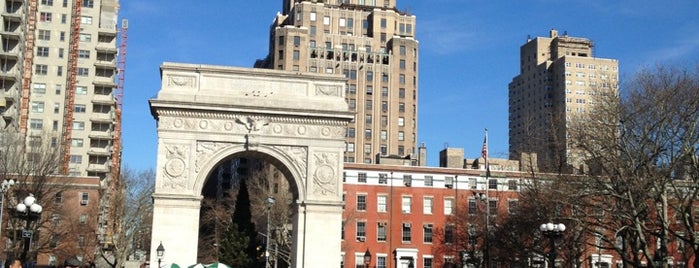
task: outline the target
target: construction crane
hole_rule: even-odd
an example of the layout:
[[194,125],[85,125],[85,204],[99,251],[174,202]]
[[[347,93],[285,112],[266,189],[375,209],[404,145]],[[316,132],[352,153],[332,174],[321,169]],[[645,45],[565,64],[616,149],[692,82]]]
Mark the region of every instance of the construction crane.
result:
[[118,57],[118,78],[116,90],[114,93],[116,109],[115,116],[114,132],[112,153],[111,180],[118,180],[120,175],[122,145],[121,136],[121,130],[123,93],[125,73],[125,68],[127,52],[128,22],[128,19],[123,19],[121,24],[119,52]]
[[64,112],[62,146],[62,154],[61,170],[63,174],[69,174],[70,152],[72,144],[72,135],[74,116],[74,110],[75,92],[77,80],[77,70],[79,47],[80,40],[79,39],[80,33],[82,0],[76,0],[73,5],[72,9],[70,41],[69,46],[69,55],[65,97]]
[[22,77],[19,126],[20,134],[25,136],[27,133],[27,129],[29,110],[29,103],[33,70],[33,62],[35,37],[37,6],[37,0],[31,0],[26,2],[29,4],[28,9],[25,39],[24,60],[23,64]]

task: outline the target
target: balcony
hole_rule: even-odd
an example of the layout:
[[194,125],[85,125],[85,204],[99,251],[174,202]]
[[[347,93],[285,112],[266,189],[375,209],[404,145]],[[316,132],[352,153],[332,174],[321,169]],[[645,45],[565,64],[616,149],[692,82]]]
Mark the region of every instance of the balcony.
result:
[[94,85],[112,87],[116,87],[116,83],[114,81],[114,77],[109,77],[95,76],[95,78],[93,82]]
[[92,130],[88,135],[89,138],[92,139],[105,139],[109,140],[113,138],[112,136],[112,132],[110,131],[102,131]]
[[115,101],[112,95],[101,95],[95,94],[97,95],[94,95],[91,101],[92,103],[97,104],[114,105],[115,103]]
[[111,113],[92,113],[90,116],[90,121],[95,122],[102,122],[111,123],[115,120],[114,119],[111,115]]
[[88,153],[88,155],[107,156],[109,156],[112,154],[111,150],[111,146],[109,146],[105,148],[101,147],[93,147],[89,148]]
[[93,172],[106,173],[110,171],[110,168],[107,162],[102,164],[89,164],[86,170],[89,172]]
[[20,77],[20,73],[17,67],[13,67],[6,70],[0,68],[0,78],[2,78],[6,80],[18,81]]
[[114,59],[110,61],[108,60],[102,60],[98,59],[94,64],[97,68],[106,69],[116,69],[116,60],[114,60]]
[[116,25],[104,26],[106,25],[101,25],[98,30],[99,35],[110,36],[116,36],[118,32],[116,28]]
[[110,43],[105,43],[99,42],[95,47],[96,52],[114,53],[114,54],[118,52],[115,45]]

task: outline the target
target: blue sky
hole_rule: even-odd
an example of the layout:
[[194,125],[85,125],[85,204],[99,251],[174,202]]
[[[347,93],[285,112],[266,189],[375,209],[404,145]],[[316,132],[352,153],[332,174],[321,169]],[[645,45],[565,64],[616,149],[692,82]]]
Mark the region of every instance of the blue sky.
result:
[[[507,157],[508,139],[507,85],[519,70],[519,48],[529,36],[547,36],[550,29],[554,28],[571,36],[591,38],[595,44],[594,56],[619,59],[621,81],[629,80],[641,68],[664,64],[694,68],[699,62],[699,0],[651,1],[563,0],[500,1],[478,0],[398,0],[398,9],[409,11],[417,16],[416,34],[420,44],[418,118],[418,143],[425,143],[428,149],[428,166],[438,166],[438,152],[446,146],[464,148],[466,158],[479,156],[485,128],[489,129],[490,157]],[[150,114],[148,100],[155,97],[160,85],[159,66],[164,61],[251,67],[255,60],[266,56],[270,24],[276,13],[281,10],[282,0],[237,1],[215,0],[193,2],[165,0],[131,1],[122,0],[120,16],[129,19],[128,52],[125,76],[123,126],[123,161],[126,166],[138,169],[155,168],[157,145],[156,122]]]

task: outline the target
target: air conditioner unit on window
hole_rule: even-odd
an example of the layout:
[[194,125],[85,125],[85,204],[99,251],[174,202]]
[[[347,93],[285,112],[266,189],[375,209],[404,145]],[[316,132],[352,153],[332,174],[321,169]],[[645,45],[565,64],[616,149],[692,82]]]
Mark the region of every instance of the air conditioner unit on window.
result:
[[405,228],[406,227],[410,228],[411,226],[411,224],[409,223],[405,223],[403,224]]
[[453,183],[449,182],[447,182],[446,184],[445,182],[445,187],[447,188],[451,188],[450,189],[453,187]]
[[81,200],[80,203],[82,205],[87,205],[88,204],[88,200]]
[[367,237],[362,236],[358,236],[356,237],[357,241],[361,242],[365,242],[366,238]]

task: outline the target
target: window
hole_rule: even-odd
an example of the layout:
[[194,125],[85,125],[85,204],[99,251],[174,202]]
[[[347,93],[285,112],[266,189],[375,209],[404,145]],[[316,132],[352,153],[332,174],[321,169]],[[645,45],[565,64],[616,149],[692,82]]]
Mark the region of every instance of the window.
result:
[[365,144],[364,147],[364,153],[370,154],[372,149],[372,145],[370,144]]
[[82,213],[79,218],[79,221],[81,225],[85,225],[87,223],[88,215],[86,213]]
[[409,223],[403,223],[402,226],[402,242],[411,242],[411,224]]
[[445,187],[450,188],[452,188],[454,184],[454,177],[450,176],[446,176],[445,179]]
[[45,22],[51,22],[52,20],[52,13],[48,12],[40,12],[40,21]]
[[84,33],[80,33],[79,38],[80,41],[83,42],[91,42],[91,34]]
[[376,268],[386,268],[387,262],[386,256],[377,256],[377,263]]
[[330,25],[330,17],[328,16],[324,16],[323,20],[323,24],[327,26],[328,25]]
[[366,80],[369,81],[373,81],[373,71],[367,71],[366,74]]
[[387,184],[387,174],[385,173],[379,173],[379,184]]
[[86,111],[86,105],[82,104],[76,104],[74,107],[74,112],[77,113],[85,113]]
[[82,162],[82,155],[70,155],[70,163],[77,164],[81,164]]
[[41,5],[52,6],[53,4],[53,0],[41,0]]
[[39,57],[48,57],[49,55],[49,48],[47,47],[37,47],[37,50],[36,55]]
[[94,6],[94,0],[83,0],[82,2],[82,6],[88,8],[93,8]]
[[31,111],[35,113],[43,113],[44,111],[44,102],[40,101],[33,101],[31,104]]
[[88,59],[90,58],[90,51],[88,50],[79,50],[78,55],[79,58]]
[[50,39],[50,31],[48,30],[38,30],[38,39],[40,40],[49,41]]
[[41,119],[31,119],[30,122],[30,129],[37,130],[42,130],[43,128],[43,120]]
[[79,121],[74,121],[73,124],[73,130],[84,130],[85,128],[85,122]]
[[380,241],[385,242],[386,240],[386,223],[380,222],[378,222],[377,225],[377,241]]
[[347,152],[353,152],[355,151],[354,147],[354,143],[348,143],[347,146]]
[[317,16],[316,12],[311,12],[310,15],[310,21],[316,21],[316,14]]
[[299,60],[300,58],[300,51],[298,50],[294,50],[292,56],[293,54],[293,60]]
[[489,200],[488,203],[488,208],[490,212],[494,212],[493,213],[489,213],[491,217],[495,217],[497,214],[497,200]]
[[385,18],[381,18],[380,23],[381,28],[386,28],[387,26],[387,20]]
[[433,208],[433,198],[431,197],[424,197],[423,200],[423,214],[432,214]]
[[86,95],[88,90],[86,86],[76,86],[76,94],[79,95]]
[[358,182],[362,183],[366,183],[367,181],[367,174],[363,172],[359,172],[361,173],[358,173]]
[[385,195],[378,195],[377,198],[377,212],[387,212],[387,196]]
[[515,214],[517,212],[517,208],[518,202],[517,200],[508,200],[508,210],[509,214]]
[[399,77],[399,83],[401,84],[405,84],[405,76],[404,74],[400,74]]
[[514,191],[518,190],[518,185],[517,180],[509,180],[508,183],[508,189],[511,190],[516,190]]
[[65,37],[66,33],[63,31],[61,31],[59,35],[59,40],[63,42],[64,40],[65,42]]
[[433,176],[425,176],[424,182],[425,186],[433,186]]
[[[54,114],[58,114],[60,111],[60,107],[61,107],[60,103],[56,102],[55,104],[54,102]],[[57,122],[55,125],[57,126]],[[54,128],[57,129],[57,127]]]
[[399,131],[398,134],[398,139],[399,141],[403,141],[404,139],[404,133],[403,131]]
[[367,196],[363,194],[359,194],[361,195],[357,195],[357,210],[360,211],[366,211],[367,205]]
[[404,175],[403,178],[403,184],[407,186],[411,186],[412,182],[412,175]]
[[447,215],[452,215],[453,213],[454,199],[450,198],[445,198],[444,201],[444,214]]
[[365,139],[371,139],[372,135],[372,133],[371,129],[367,129],[366,131],[365,129]]
[[475,178],[469,178],[469,188],[472,189],[477,189],[477,179]]
[[445,238],[444,236],[445,243],[454,243],[455,239],[455,226],[452,224],[447,224],[445,227]]
[[356,221],[356,236],[359,237],[366,237],[366,222],[362,221],[358,221],[357,223]]
[[61,204],[63,201],[63,193],[61,192],[59,192],[55,194],[54,199],[54,203],[57,204]]
[[64,50],[63,48],[59,48],[58,53],[58,57],[60,58],[64,58]]
[[433,241],[433,225],[431,224],[424,224],[423,227],[423,242],[426,243],[432,243]]
[[78,68],[77,69],[77,75],[80,76],[89,76],[89,68],[84,68],[80,67]]
[[380,136],[381,140],[387,140],[387,131],[383,130],[380,132]]
[[406,69],[406,61],[401,59],[399,62],[399,68],[402,69]]
[[411,204],[412,198],[409,196],[403,196],[402,199],[402,211],[404,214],[411,213]]
[[36,64],[35,67],[35,74],[38,75],[47,75],[48,71],[48,66],[46,65],[40,64]]
[[399,104],[399,112],[405,112],[405,103],[401,102]]
[[33,85],[32,93],[41,94],[45,94],[46,90],[46,84],[41,83],[37,83]]
[[56,70],[57,76],[62,76],[63,72],[63,66],[57,66],[57,72]]
[[426,268],[433,268],[433,259],[430,257],[423,257],[423,267]]
[[83,192],[82,194],[81,192],[80,204],[83,205],[83,206],[88,204],[89,198],[89,193]]
[[497,189],[497,179],[489,179],[488,184],[489,189]]
[[71,145],[74,147],[83,147],[84,143],[84,140],[82,139],[77,138],[73,138],[71,142]]
[[66,24],[67,22],[67,15],[65,14],[61,14],[61,22],[62,24]]
[[398,126],[404,126],[405,124],[405,118],[403,117],[399,117],[398,120]]
[[85,24],[89,25],[92,24],[92,17],[88,16],[81,16],[81,24]]

